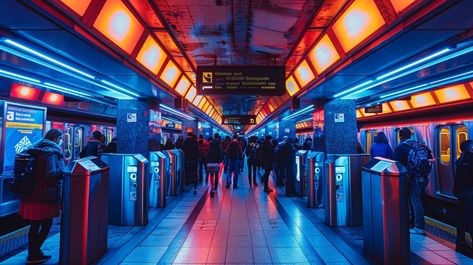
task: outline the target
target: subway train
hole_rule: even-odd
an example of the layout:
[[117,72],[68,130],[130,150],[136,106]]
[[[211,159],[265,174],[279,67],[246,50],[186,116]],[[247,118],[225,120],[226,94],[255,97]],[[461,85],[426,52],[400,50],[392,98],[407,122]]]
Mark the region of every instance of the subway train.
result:
[[473,137],[473,117],[467,120],[461,119],[414,122],[392,125],[378,125],[362,124],[359,133],[359,140],[363,147],[366,153],[368,153],[375,137],[378,132],[385,132],[390,144],[394,149],[399,143],[399,132],[401,128],[406,127],[412,131],[412,138],[420,143],[424,143],[431,149],[436,160],[433,164],[431,173],[429,176],[429,181],[424,198],[424,207],[427,215],[450,225],[454,226],[456,221],[455,214],[457,199],[453,194],[454,176],[456,168],[455,162],[461,156],[460,143]]

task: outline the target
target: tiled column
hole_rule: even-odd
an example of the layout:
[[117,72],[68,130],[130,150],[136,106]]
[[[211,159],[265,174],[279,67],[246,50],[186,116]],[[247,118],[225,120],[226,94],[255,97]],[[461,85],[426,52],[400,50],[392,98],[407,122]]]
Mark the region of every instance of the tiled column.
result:
[[279,123],[279,139],[281,139],[285,136],[286,136],[292,139],[295,139],[296,135],[296,122],[292,120],[284,121],[281,120]]
[[[320,129],[315,129],[314,134],[323,138],[323,140],[325,147],[325,152],[328,154],[354,154],[357,150],[357,130],[356,109],[355,100],[334,100],[326,103],[323,106],[323,137],[321,134]],[[316,140],[320,142],[320,138]]]
[[149,102],[141,100],[118,100],[117,119],[117,153],[139,153],[146,157],[148,156],[149,148],[148,143],[150,134],[149,125],[150,106]]
[[198,121],[196,120],[183,120],[183,124],[182,122],[183,128],[183,134],[184,138],[187,137],[188,133],[188,131],[192,131],[192,133],[198,136]]

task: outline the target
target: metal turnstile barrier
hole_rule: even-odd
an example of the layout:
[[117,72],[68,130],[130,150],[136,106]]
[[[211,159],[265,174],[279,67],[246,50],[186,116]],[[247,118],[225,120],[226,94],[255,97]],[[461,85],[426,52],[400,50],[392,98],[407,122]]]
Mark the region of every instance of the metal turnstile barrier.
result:
[[363,165],[369,162],[370,157],[366,154],[328,154],[325,164],[325,223],[331,226],[356,226],[362,224],[361,174],[361,170]]
[[310,151],[308,155],[309,181],[308,204],[309,208],[316,208],[323,207],[324,200],[323,196],[323,192],[324,188],[323,181],[324,168],[325,154],[321,152]]
[[116,225],[146,225],[148,222],[148,211],[149,177],[148,160],[140,154],[107,154],[102,154],[102,160],[110,166],[109,200],[114,203],[109,204],[109,224]]
[[184,154],[183,150],[179,149],[174,149],[172,150],[175,156],[176,166],[176,178],[174,184],[173,189],[173,191],[174,189],[176,196],[178,192],[183,192],[184,190],[184,167],[185,169],[184,162]]
[[156,207],[163,208],[166,206],[166,195],[167,197],[166,190],[166,156],[162,152],[157,151],[153,152],[150,152],[150,182],[149,203],[149,207],[158,208]]
[[179,177],[178,170],[178,162],[179,164],[178,158],[174,150],[168,150],[164,152],[166,152],[166,156],[169,157],[170,164],[169,173],[167,184],[168,195],[171,196],[176,196],[177,194],[177,189],[178,175]]
[[295,159],[296,159],[295,163],[296,167],[295,188],[295,191],[298,196],[302,197],[306,196],[308,184],[308,168],[307,159],[308,151],[306,150],[299,150],[296,154]]
[[103,254],[107,250],[108,238],[108,203],[109,167],[99,159],[95,157],[88,157],[70,162],[64,171],[63,188],[63,202],[61,220],[60,245],[60,264],[89,264],[93,262]]
[[362,179],[363,223],[363,228],[364,250],[376,259],[383,264],[410,264],[409,212],[407,195],[408,183],[407,170],[398,162],[382,158],[376,157],[363,167]]

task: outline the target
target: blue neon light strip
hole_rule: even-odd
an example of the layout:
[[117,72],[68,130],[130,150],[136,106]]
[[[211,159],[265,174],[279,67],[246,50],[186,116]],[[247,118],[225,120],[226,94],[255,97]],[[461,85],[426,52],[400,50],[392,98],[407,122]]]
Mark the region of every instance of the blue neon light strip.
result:
[[295,112],[283,118],[282,120],[289,120],[298,116],[305,114],[314,110],[314,106],[312,105],[310,105],[305,108]]
[[162,104],[159,105],[159,106],[166,111],[181,117],[186,119],[189,120],[194,120],[196,119],[188,115],[178,111],[166,105]]
[[14,79],[22,81],[37,83],[40,83],[41,81],[37,79],[32,78],[22,75],[7,71],[3,70],[0,69],[0,75],[5,77]]
[[47,82],[45,82],[44,85],[47,86],[51,87],[51,89],[62,92],[66,92],[72,95],[75,95],[88,97],[92,97],[92,95],[85,93],[61,86]]
[[341,92],[334,95],[335,98],[337,98],[348,93],[353,91],[359,88],[363,87],[372,83],[373,83],[373,80],[369,80],[365,82],[358,85],[347,90]]
[[112,83],[105,80],[101,80],[101,82],[105,84],[115,88],[131,95],[136,96],[134,97],[139,97],[139,95],[126,89]]
[[[386,74],[382,75],[375,80],[381,80],[377,82],[369,82],[365,88],[364,85],[357,85],[357,86],[341,92],[333,96],[338,97],[343,96],[344,99],[365,91],[382,84],[402,77],[420,70],[446,61],[463,55],[469,53],[473,51],[473,46],[471,46],[447,55],[426,63],[420,65],[409,70],[396,74],[401,71],[405,70],[409,67],[402,67]],[[427,61],[427,58],[431,59],[440,56],[451,50],[448,48],[439,51],[429,56],[419,60],[407,65],[411,67],[419,64],[419,61],[423,62]],[[389,76],[391,77],[384,79]]]

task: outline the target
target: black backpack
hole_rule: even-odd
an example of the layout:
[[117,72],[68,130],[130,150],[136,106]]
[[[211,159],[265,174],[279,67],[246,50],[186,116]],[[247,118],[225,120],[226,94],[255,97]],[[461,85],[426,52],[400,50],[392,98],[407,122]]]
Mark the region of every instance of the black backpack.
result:
[[431,165],[429,161],[429,152],[426,147],[414,141],[409,141],[405,143],[410,146],[410,150],[408,155],[407,164],[407,168],[409,173],[411,177],[418,178],[427,178],[431,171]]
[[27,153],[20,153],[15,156],[14,167],[14,176],[11,182],[10,186],[10,190],[14,193],[20,196],[30,195],[33,191],[35,183],[34,174],[34,166],[36,159],[35,157]]

